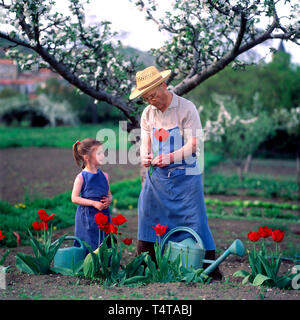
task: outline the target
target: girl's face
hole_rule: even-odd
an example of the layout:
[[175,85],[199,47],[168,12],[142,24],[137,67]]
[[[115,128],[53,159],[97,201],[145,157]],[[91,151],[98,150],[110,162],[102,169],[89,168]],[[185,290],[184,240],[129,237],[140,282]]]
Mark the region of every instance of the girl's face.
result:
[[90,163],[94,165],[102,165],[104,161],[104,154],[102,145],[100,146],[95,146],[92,151],[90,158]]

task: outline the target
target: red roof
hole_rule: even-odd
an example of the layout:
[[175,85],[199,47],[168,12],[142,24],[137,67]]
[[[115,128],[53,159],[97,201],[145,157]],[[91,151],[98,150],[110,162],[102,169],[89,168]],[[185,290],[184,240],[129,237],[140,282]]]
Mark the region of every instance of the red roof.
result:
[[45,79],[37,78],[33,78],[29,79],[0,79],[0,84],[3,85],[10,85],[14,84],[17,85],[26,84],[30,84],[38,82],[43,82],[44,80]]
[[15,64],[13,60],[7,59],[0,59],[0,64]]

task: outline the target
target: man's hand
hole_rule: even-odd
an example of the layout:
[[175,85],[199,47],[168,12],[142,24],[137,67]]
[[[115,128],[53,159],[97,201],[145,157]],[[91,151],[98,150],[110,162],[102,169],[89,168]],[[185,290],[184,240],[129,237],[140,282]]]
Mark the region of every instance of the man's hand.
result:
[[153,157],[153,155],[151,154],[149,154],[145,156],[142,160],[142,165],[145,167],[149,167],[151,163],[151,161]]
[[153,159],[152,164],[153,166],[162,167],[168,166],[172,161],[173,163],[172,159],[173,154],[172,153],[170,154],[161,154],[157,156]]

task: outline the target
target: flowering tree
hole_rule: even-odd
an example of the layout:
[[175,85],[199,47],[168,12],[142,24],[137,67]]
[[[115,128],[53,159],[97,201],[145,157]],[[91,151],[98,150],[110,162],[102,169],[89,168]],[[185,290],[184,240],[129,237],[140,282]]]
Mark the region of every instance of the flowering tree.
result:
[[[265,113],[261,112],[256,116],[252,113],[248,112],[244,119],[241,118],[240,112],[238,112],[235,103],[232,99],[227,100],[225,97],[215,95],[215,100],[220,106],[219,112],[215,121],[207,120],[204,129],[204,139],[212,144],[215,151],[220,153],[232,161],[235,166],[236,166],[240,181],[243,181],[243,176],[247,173],[253,154],[261,143],[274,132],[274,122]],[[225,104],[231,109],[231,113],[229,113]],[[201,113],[201,106],[199,110]]]
[[[109,21],[103,21],[96,25],[85,25],[84,4],[78,0],[69,0],[70,15],[64,15],[54,10],[55,0],[0,0],[0,7],[2,11],[2,23],[14,27],[8,32],[0,31],[0,37],[12,42],[8,54],[17,60],[22,68],[29,68],[35,65],[50,67],[80,91],[99,101],[105,101],[122,111],[128,120],[128,130],[139,127],[140,105],[135,102],[130,102],[128,98],[134,84],[135,73],[140,67],[135,58],[126,59],[120,52],[121,42],[114,46],[111,40],[114,35],[111,31]],[[187,93],[205,80],[218,72],[234,61],[236,68],[244,63],[237,59],[241,54],[270,39],[281,39],[290,40],[298,44],[299,36],[299,24],[294,23],[299,12],[299,5],[290,0],[281,1],[269,0],[262,1],[256,0],[174,0],[172,11],[166,12],[164,17],[156,18],[157,6],[155,0],[135,1],[136,6],[145,12],[146,18],[154,21],[160,29],[168,31],[172,37],[163,47],[152,51],[156,58],[156,62],[159,67],[172,69],[172,74],[168,81],[177,80],[173,91],[180,96]],[[278,13],[279,4],[292,7],[289,16],[281,17]],[[18,45],[31,49],[32,53],[26,56],[18,51]],[[261,17],[266,17],[268,22],[264,28],[259,25]]]

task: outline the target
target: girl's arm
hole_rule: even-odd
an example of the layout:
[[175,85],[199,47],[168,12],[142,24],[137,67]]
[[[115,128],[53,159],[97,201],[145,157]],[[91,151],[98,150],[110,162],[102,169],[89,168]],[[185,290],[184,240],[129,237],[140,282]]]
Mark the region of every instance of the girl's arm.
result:
[[110,188],[109,180],[108,175],[106,172],[103,172],[107,180],[109,188],[107,196],[102,200],[101,200],[102,202],[105,206],[106,209],[110,204],[112,201],[112,194]]
[[111,197],[112,199],[112,196],[110,188],[109,178],[108,173],[104,172],[104,174],[107,180],[109,188],[108,193],[108,197]]
[[76,178],[74,182],[71,198],[71,201],[76,204],[84,206],[92,206],[100,210],[102,210],[104,206],[103,205],[100,201],[96,201],[87,199],[80,197],[80,193],[83,183],[83,179],[80,173]]

